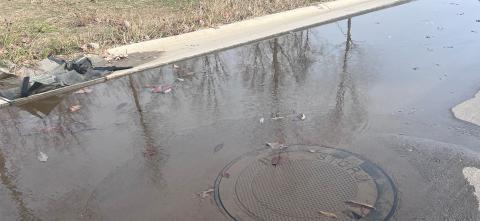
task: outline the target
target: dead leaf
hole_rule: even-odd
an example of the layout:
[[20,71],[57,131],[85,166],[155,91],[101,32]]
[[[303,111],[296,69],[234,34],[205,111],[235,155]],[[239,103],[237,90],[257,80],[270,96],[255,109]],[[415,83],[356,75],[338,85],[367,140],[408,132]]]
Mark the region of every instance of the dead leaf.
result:
[[214,189],[209,189],[205,191],[203,191],[199,194],[201,198],[206,198],[210,196],[211,196],[211,195],[214,191]]
[[267,147],[268,146],[273,150],[284,150],[288,148],[288,145],[284,144],[276,143],[266,143]]
[[40,151],[38,157],[37,155],[37,159],[41,162],[47,162],[48,158],[48,155]]
[[39,129],[40,132],[43,133],[48,133],[57,131],[61,130],[61,127],[59,126],[50,126],[48,127]]
[[301,121],[302,119],[302,121],[306,119],[306,115],[302,113],[297,116]]
[[321,211],[319,211],[319,214],[328,218],[335,219],[339,218],[333,213]]
[[227,179],[230,178],[230,174],[228,172],[224,172],[222,175],[222,177],[227,178]]
[[93,90],[89,88],[84,88],[79,90],[73,93],[77,94],[87,94],[92,92]]
[[271,159],[271,164],[274,166],[278,165],[280,163],[281,157],[280,155],[276,156]]
[[214,152],[217,152],[221,150],[222,148],[223,150],[224,144],[225,143],[221,143],[221,144],[216,145],[214,149]]
[[70,109],[70,112],[75,112],[81,109],[82,106],[80,105],[75,105],[73,106],[72,106],[68,109]]
[[261,117],[259,121],[261,123],[259,124],[263,124],[265,119],[262,117],[262,119]]
[[156,149],[152,148],[148,148],[144,150],[143,153],[144,157],[150,156],[149,157],[156,155],[157,153]]
[[171,85],[163,85],[156,87],[152,88],[151,92],[154,93],[161,93],[166,94],[172,91],[172,89],[173,89]]
[[351,206],[365,208],[371,209],[375,210],[375,207],[371,205],[367,204],[354,201],[345,201],[346,204]]

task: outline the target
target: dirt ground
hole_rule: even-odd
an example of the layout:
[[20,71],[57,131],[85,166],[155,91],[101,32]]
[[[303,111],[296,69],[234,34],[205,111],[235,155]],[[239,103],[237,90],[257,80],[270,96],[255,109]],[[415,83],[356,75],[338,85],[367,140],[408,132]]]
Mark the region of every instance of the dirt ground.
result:
[[11,61],[18,64],[29,64],[44,58],[50,53],[70,56],[86,52],[94,52],[101,53],[103,49],[118,45],[126,44],[184,33],[221,24],[225,24],[253,17],[286,10],[308,5],[326,0],[248,0],[241,1],[229,0],[143,0],[139,1],[121,0],[18,0],[14,1],[0,1],[0,66],[5,66],[5,61]]

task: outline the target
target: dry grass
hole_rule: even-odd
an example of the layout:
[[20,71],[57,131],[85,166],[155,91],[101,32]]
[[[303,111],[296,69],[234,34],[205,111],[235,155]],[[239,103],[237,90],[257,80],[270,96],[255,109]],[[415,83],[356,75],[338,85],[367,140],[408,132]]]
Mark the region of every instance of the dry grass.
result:
[[[170,0],[0,0],[0,60],[9,60],[15,63],[27,64],[33,61],[45,58],[50,53],[61,54],[70,56],[90,50],[99,53],[104,49],[117,45],[125,44],[189,32],[203,28],[234,22],[248,18],[286,10],[326,0],[182,0],[178,1]],[[83,48],[81,46],[91,42],[99,43],[102,47],[96,50]]]

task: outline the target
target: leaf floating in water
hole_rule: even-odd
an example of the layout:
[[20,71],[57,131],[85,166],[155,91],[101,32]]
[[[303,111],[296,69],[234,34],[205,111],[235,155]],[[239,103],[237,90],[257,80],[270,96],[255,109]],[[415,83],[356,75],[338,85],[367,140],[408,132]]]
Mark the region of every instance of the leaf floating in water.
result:
[[144,157],[150,156],[149,157],[156,155],[157,153],[156,149],[152,148],[148,148],[144,150],[143,153]]
[[89,88],[84,88],[79,90],[73,93],[77,94],[87,94],[92,92],[93,90]]
[[216,145],[214,149],[214,152],[217,152],[221,150],[222,148],[223,150],[224,144],[225,143],[221,143],[221,144]]
[[70,109],[70,112],[75,112],[81,109],[81,105],[76,105],[72,106],[68,109]]
[[375,210],[375,207],[371,205],[367,204],[354,201],[345,201],[346,204],[352,206],[357,207],[366,208],[370,209]]
[[262,124],[263,124],[265,120],[263,117],[262,118],[261,117],[259,121],[261,125]]
[[302,119],[302,121],[306,119],[306,115],[302,113],[303,114],[301,114],[297,116],[301,121]]
[[284,144],[276,143],[266,143],[266,146],[268,146],[273,150],[284,150],[288,148],[288,145]]
[[40,132],[43,133],[47,133],[59,131],[61,130],[61,127],[59,126],[51,126],[47,127],[39,129]]
[[199,194],[201,198],[206,198],[210,196],[211,196],[211,195],[214,191],[214,189],[209,189],[205,191],[203,191]]
[[125,103],[119,103],[121,104],[117,105],[116,110],[119,110],[125,107],[126,105],[127,107],[127,103],[123,102]]
[[154,86],[151,90],[152,93],[161,93],[166,94],[172,91],[172,86],[168,85],[160,85],[162,86],[155,87]]
[[230,178],[230,174],[228,172],[224,172],[222,175],[222,177],[227,178],[227,179]]
[[274,166],[278,165],[280,163],[281,157],[280,155],[276,156],[271,159],[271,164]]
[[337,219],[338,217],[333,213],[321,211],[319,211],[319,214],[325,217],[333,219]]
[[44,152],[39,152],[39,155],[38,153],[37,159],[41,162],[47,162],[48,158],[47,154],[43,153]]

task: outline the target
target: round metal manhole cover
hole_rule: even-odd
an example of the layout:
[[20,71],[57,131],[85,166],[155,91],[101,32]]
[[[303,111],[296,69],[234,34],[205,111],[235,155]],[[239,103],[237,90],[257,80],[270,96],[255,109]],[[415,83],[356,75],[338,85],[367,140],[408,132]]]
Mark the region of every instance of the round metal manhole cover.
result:
[[258,153],[243,156],[233,161],[222,170],[215,184],[215,199],[218,206],[230,217],[234,220],[330,220],[334,217],[338,220],[387,220],[393,215],[397,202],[396,192],[392,181],[379,167],[355,154],[343,150],[316,146],[295,145],[289,147],[287,151],[281,153],[268,150]]

